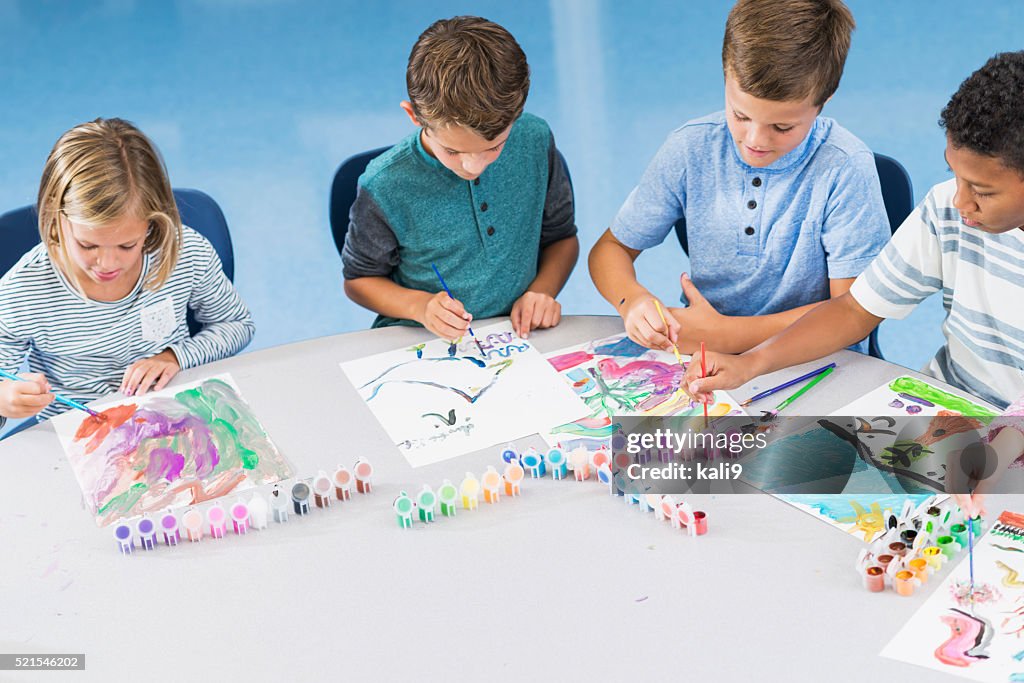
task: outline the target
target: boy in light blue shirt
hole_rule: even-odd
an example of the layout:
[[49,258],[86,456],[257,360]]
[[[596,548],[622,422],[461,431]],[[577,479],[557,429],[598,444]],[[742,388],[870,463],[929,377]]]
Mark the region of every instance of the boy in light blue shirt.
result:
[[[647,347],[664,348],[676,341],[684,352],[692,352],[702,341],[733,352],[744,351],[776,333],[822,301],[843,294],[889,239],[890,233],[872,153],[859,139],[819,112],[838,86],[854,23],[848,9],[838,0],[740,0],[729,14],[723,48],[727,110],[685,124],[670,135],[590,255],[590,272],[601,294],[619,310],[631,338]],[[633,261],[643,250],[660,244],[685,217],[692,276],[682,275],[681,286],[689,307],[668,309],[667,327],[658,313],[654,296],[637,282]]]

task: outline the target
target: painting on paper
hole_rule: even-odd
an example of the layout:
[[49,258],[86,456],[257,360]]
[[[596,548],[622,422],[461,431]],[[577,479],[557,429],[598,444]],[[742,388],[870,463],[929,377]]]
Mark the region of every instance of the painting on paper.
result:
[[901,376],[883,385],[834,412],[833,415],[876,416],[904,416],[908,415],[937,416],[963,416],[983,418],[995,417],[997,413],[991,409],[937,387],[923,380],[907,376]]
[[883,656],[974,680],[991,682],[1024,681],[1024,579],[1024,515],[1005,511],[985,536],[976,542],[974,556],[974,594],[970,593],[970,568],[966,551],[958,555],[959,563],[934,590],[929,598],[882,651]]
[[438,339],[340,364],[342,369],[388,435],[413,467],[429,464],[536,433],[556,423],[573,421],[588,412],[586,407],[530,343],[516,336],[509,321],[474,330],[481,347],[470,337],[453,343]]
[[95,406],[103,418],[96,418],[73,410],[52,420],[88,506],[101,527],[122,518],[217,498],[232,492],[282,480],[293,475],[292,467],[279,451],[229,375],[222,375],[145,395]]
[[[584,419],[558,424],[542,435],[548,443],[570,451],[582,447],[589,451],[610,450],[614,435],[621,429],[615,422],[615,416],[666,416],[689,417],[703,416],[703,406],[692,402],[679,388],[685,369],[671,352],[648,349],[637,344],[623,334],[563,349],[547,355],[548,362],[563,377],[564,381],[587,405],[588,413]],[[715,401],[709,408],[709,416],[746,415],[735,399],[726,392],[715,392]],[[684,356],[684,364],[690,359]]]

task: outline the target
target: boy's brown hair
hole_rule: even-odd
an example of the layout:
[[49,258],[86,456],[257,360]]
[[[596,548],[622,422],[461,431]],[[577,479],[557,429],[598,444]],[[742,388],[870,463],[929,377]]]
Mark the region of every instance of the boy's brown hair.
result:
[[529,89],[530,77],[526,56],[513,36],[503,27],[480,17],[460,16],[437,21],[422,33],[410,53],[406,76],[409,99],[416,117],[424,127],[462,125],[488,140],[493,140],[522,113]]
[[734,76],[740,89],[753,97],[775,101],[800,101],[810,96],[820,108],[837,89],[841,78],[855,23],[850,10],[839,0],[739,0],[728,15],[722,51],[723,69]]

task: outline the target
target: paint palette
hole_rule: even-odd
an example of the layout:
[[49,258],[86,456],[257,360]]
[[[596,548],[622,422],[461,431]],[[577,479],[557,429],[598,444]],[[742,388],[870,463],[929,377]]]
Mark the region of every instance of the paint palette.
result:
[[104,402],[95,407],[105,418],[100,419],[73,411],[57,416],[52,421],[90,510],[101,527],[116,520],[171,507],[194,504],[291,477],[293,468],[279,451],[229,375],[225,374],[133,398]]

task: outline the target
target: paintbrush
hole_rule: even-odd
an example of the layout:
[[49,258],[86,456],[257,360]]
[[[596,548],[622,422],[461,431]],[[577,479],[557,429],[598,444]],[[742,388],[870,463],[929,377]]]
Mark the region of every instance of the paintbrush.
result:
[[[659,299],[654,299],[655,304],[657,311],[666,330],[666,337],[669,329]],[[672,342],[672,349],[678,364],[685,374],[685,365],[680,353],[676,344]],[[672,398],[674,400],[681,395],[685,393],[680,382]]]
[[973,559],[973,518],[968,518],[967,523],[969,547],[969,560],[970,582],[970,601],[972,614],[974,613],[975,591],[974,566]]
[[[701,378],[706,377],[706,367],[705,346],[705,342],[701,341],[700,345],[701,359]],[[708,411],[707,402],[703,401],[704,425],[705,431],[708,427]]]
[[[101,419],[105,419],[105,416],[95,411],[80,403],[56,393],[54,393],[55,400],[67,406],[86,412],[92,416]],[[0,369],[0,377],[17,382],[22,382],[26,380],[4,371]]]
[[[444,290],[451,299],[455,300],[455,299],[435,264],[433,262],[431,265]],[[478,348],[482,357],[486,358],[486,356],[479,341],[476,337],[471,327],[472,326],[467,326],[468,331],[471,337],[472,337]]]
[[779,412],[787,407],[834,371],[834,367],[830,367],[815,376],[799,390],[779,404],[773,411],[766,411],[760,421],[767,422],[777,417]]
[[821,373],[830,368],[837,366],[834,362],[789,381],[761,392],[740,403],[740,407],[745,407],[756,401],[771,395],[805,380],[807,380]]

